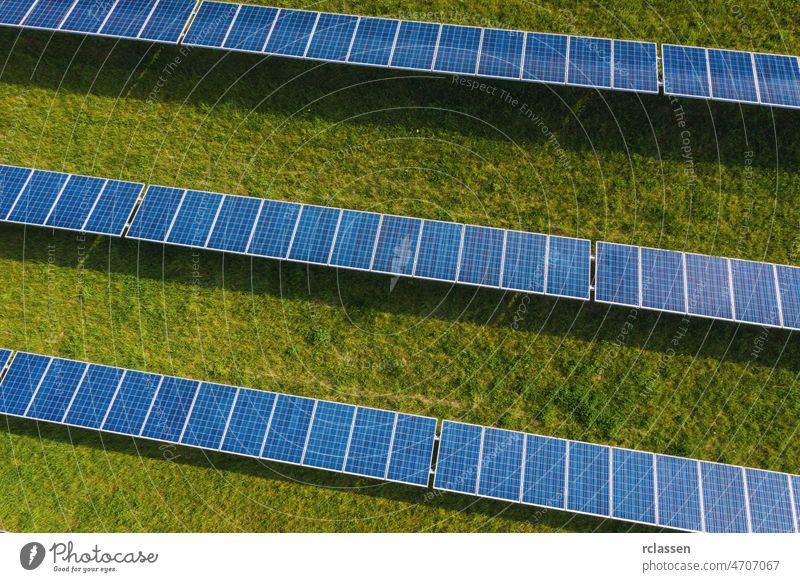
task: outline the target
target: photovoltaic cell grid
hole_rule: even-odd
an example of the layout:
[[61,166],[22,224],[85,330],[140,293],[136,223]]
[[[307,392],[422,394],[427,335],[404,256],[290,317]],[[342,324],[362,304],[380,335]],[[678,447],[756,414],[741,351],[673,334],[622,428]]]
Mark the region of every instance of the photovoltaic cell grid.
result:
[[792,496],[797,477],[786,474],[656,454],[449,421],[443,421],[434,479],[434,489],[552,508],[650,525],[693,531],[724,532],[798,532]]
[[36,226],[47,226],[60,229],[116,236],[120,237],[144,188],[143,184],[63,173],[0,165],[0,220]]
[[665,94],[793,108],[800,108],[800,68],[798,57],[662,44],[662,67]]
[[[188,45],[228,49],[315,60],[489,77],[654,93],[658,93],[657,49],[654,43],[532,33],[519,31],[406,21],[203,1],[182,42]],[[245,28],[254,41],[243,45],[231,38],[238,39]]]
[[717,257],[602,242],[597,242],[595,274],[595,299],[599,302],[637,307],[789,329],[800,329],[800,268]]
[[[166,442],[354,474],[419,486],[428,486],[437,422],[431,418],[242,388],[207,383],[20,352],[12,360],[0,386],[0,413]],[[13,353],[8,350],[0,350],[0,371]]]
[[176,45],[196,5],[196,0],[74,0],[6,0],[0,4],[0,25],[103,36],[117,38],[145,40]]
[[542,235],[452,223],[266,200],[150,185],[126,235],[127,238],[217,250],[248,255],[472,285],[582,299],[589,299],[591,259],[591,245],[588,240]]

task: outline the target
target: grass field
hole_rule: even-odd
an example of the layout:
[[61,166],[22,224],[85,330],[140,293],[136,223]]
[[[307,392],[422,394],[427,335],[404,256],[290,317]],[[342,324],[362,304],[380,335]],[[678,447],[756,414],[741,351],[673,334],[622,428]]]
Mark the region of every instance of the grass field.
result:
[[[796,112],[491,81],[486,91],[472,90],[447,77],[334,66],[4,29],[0,33],[0,162],[203,189],[568,235],[800,265],[800,155]],[[92,237],[0,225],[0,346],[559,436],[793,472],[800,471],[800,345],[797,334],[565,301],[403,280],[392,290],[388,278]],[[0,442],[0,529],[34,531],[625,531],[642,528],[554,511],[546,511],[240,459],[3,418]],[[414,2],[320,2],[314,9],[798,54],[798,3],[657,2]]]

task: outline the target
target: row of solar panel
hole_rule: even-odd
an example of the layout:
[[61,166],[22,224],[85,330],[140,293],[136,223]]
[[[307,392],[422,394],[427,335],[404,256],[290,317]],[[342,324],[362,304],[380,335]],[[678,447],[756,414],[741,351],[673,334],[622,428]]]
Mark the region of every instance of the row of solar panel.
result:
[[684,530],[712,532],[798,532],[798,513],[800,509],[800,476],[630,450],[448,421],[443,422],[433,488],[438,489]]
[[658,83],[656,45],[651,43],[440,24],[204,1],[183,41],[186,45],[221,48],[232,50],[334,62],[440,72],[657,93]]
[[664,44],[662,47],[664,94],[796,108],[800,107],[800,66],[798,57]]
[[[429,484],[437,421],[431,418],[158,375],[20,352],[16,354],[0,385],[0,413],[115,433],[421,486]],[[683,530],[715,532],[797,532],[800,507],[800,476],[604,446],[449,421],[443,421],[433,488]],[[0,349],[0,371],[5,367],[13,352]]]
[[800,268],[795,267],[602,242],[597,242],[595,298],[599,302],[638,307],[727,320],[800,330]]
[[301,262],[443,281],[585,299],[589,297],[591,261],[591,244],[588,240],[536,234],[326,207],[155,186],[150,186],[127,234],[128,238]]
[[120,236],[144,188],[143,184],[63,173],[0,165],[0,221],[5,221],[99,234]]
[[[243,388],[208,383],[25,353],[17,352],[0,386],[0,413],[190,446],[427,487],[430,472],[437,421],[430,418]],[[9,350],[0,350],[0,370],[11,355]]]
[[179,41],[182,33],[192,14],[196,4],[196,0],[2,0],[0,4],[0,25],[130,39],[136,39],[175,44]]

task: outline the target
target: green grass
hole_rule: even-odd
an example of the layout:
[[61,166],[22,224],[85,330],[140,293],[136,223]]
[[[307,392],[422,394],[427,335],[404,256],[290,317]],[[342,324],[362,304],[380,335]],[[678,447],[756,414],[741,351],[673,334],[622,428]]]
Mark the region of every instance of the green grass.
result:
[[[800,261],[797,113],[738,106],[498,82],[476,92],[442,77],[287,61],[48,34],[0,30],[0,53],[7,56],[0,78],[0,162],[245,194],[796,264]],[[797,335],[666,315],[403,280],[391,291],[388,278],[204,253],[5,225],[0,226],[0,346],[585,440],[797,472],[800,354]],[[628,531],[629,525],[505,504],[193,451],[12,419],[4,420],[0,446],[0,529],[33,531]],[[795,2],[748,5],[737,15],[728,3],[609,3],[517,2],[319,3],[317,9],[413,18],[800,54],[800,41],[788,34],[800,15]],[[686,127],[679,126],[677,105],[682,105]],[[680,149],[688,130],[688,160]]]

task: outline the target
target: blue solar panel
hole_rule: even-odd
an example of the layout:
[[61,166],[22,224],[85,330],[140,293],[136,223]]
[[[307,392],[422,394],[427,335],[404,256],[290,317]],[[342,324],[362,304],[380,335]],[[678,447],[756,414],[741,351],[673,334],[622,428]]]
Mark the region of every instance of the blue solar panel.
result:
[[288,250],[291,239],[301,206],[298,204],[264,200],[260,215],[257,223],[247,252],[254,255],[277,258],[285,258]]
[[328,264],[332,245],[341,213],[341,210],[333,208],[305,205],[301,214],[288,257],[293,260],[322,264]]
[[708,49],[708,56],[712,95],[716,99],[721,99],[745,102],[758,103],[758,98],[751,54],[742,52],[713,49]]
[[5,0],[0,2],[0,24],[7,24],[12,25],[19,24],[24,17],[30,7],[34,2],[34,0],[25,0],[21,1],[17,0]]
[[74,394],[80,384],[88,365],[86,363],[55,358],[52,362],[33,399],[26,413],[27,417],[57,422],[61,421]]
[[236,196],[225,196],[224,200],[208,243],[208,248],[240,253],[245,252],[262,203],[261,199]]
[[9,214],[7,220],[17,222],[31,224],[43,224],[62,189],[69,178],[68,174],[38,170],[36,170],[27,185],[18,198],[15,205]]
[[155,0],[118,0],[117,3],[99,33],[104,35],[113,36],[130,37],[135,38],[144,25],[153,7]]
[[553,295],[588,299],[590,282],[591,243],[587,240],[550,236],[549,241],[547,264],[547,293]]
[[523,45],[524,45],[524,33],[517,31],[490,29],[486,28],[484,32],[483,40],[481,46],[480,62],[478,71],[480,75],[519,79],[521,74]]
[[73,3],[71,0],[38,0],[38,1],[22,23],[25,27],[29,27],[49,29],[57,29],[62,21],[68,13]]
[[301,462],[314,407],[315,400],[280,394],[277,399],[264,445],[262,456],[269,459],[294,463]]
[[0,165],[0,219],[5,219],[7,215],[32,173],[33,170],[11,166]]
[[224,43],[225,48],[256,52],[262,51],[278,12],[277,8],[267,7],[242,5]]
[[431,279],[449,281],[455,281],[457,276],[460,250],[462,238],[463,225],[452,223],[425,220],[423,226],[414,276]]
[[573,85],[610,88],[612,84],[612,41],[607,39],[571,36],[569,43],[569,62],[567,82]]
[[662,64],[664,87],[665,94],[693,97],[711,97],[707,64],[706,48],[685,47],[665,44],[662,47]]
[[483,428],[479,426],[469,425],[444,420],[441,431],[434,484],[434,488],[452,491],[474,494],[476,490],[476,486],[482,441]]
[[501,270],[503,254],[504,231],[499,229],[471,226],[465,226],[463,249],[461,255],[461,262],[458,277],[459,282],[487,286],[497,287],[500,283]]
[[105,421],[101,427],[103,430],[132,435],[139,435],[141,429],[162,377],[158,375],[140,372],[128,371],[125,376],[120,386],[108,412]]
[[567,509],[598,515],[609,515],[609,496],[610,478],[609,463],[609,447],[572,441],[569,444],[568,490]]
[[658,505],[659,511],[658,524],[668,527],[697,531],[702,531],[702,522],[698,466],[698,462],[688,459],[666,456],[656,455],[658,494]]
[[343,210],[330,263],[332,265],[366,270],[370,269],[380,218],[380,214]]
[[353,423],[356,407],[349,405],[322,401],[318,401],[308,439],[308,443],[303,458],[303,465],[338,471],[343,470],[348,441]]
[[527,503],[556,508],[564,508],[564,502],[566,471],[566,441],[537,435],[526,435],[524,490],[522,500]]
[[159,0],[158,4],[138,37],[143,39],[169,43],[177,43],[181,34],[191,15],[196,4],[194,0]]
[[345,471],[354,474],[378,478],[385,478],[394,427],[397,413],[368,408],[358,407],[346,459]]
[[507,231],[502,282],[501,286],[507,289],[538,293],[544,293],[547,237],[543,235],[512,231]]
[[731,260],[731,268],[733,285],[734,301],[736,312],[736,320],[741,321],[776,326],[780,326],[780,321],[774,269],[771,264],[737,260]]
[[273,393],[253,390],[240,390],[221,446],[222,450],[256,457],[260,456],[262,446],[277,396]]
[[517,432],[497,429],[486,427],[484,434],[484,439],[482,448],[478,491],[478,495],[512,501],[519,501],[521,488],[524,434]]
[[791,107],[800,107],[800,68],[796,57],[773,55],[754,53],[755,65],[758,82],[760,99],[761,103]]
[[358,19],[357,17],[337,14],[321,13],[312,38],[305,56],[309,58],[313,58],[330,61],[345,61],[348,53]]
[[74,230],[81,230],[105,184],[106,180],[98,178],[79,176],[73,175],[63,191],[58,201],[52,209],[46,224],[53,227]]
[[64,422],[74,425],[95,429],[100,427],[124,373],[122,369],[91,364],[66,415]]
[[416,256],[420,229],[422,221],[418,219],[384,215],[382,221],[372,268],[373,271],[400,275],[409,275],[413,274],[414,260]]
[[132,223],[127,235],[128,238],[156,241],[159,242],[163,241],[168,232],[185,191],[181,189],[158,186],[150,186],[147,191]]
[[422,486],[428,485],[437,421],[437,419],[404,414],[398,414],[389,462],[388,472],[386,478],[395,481]]
[[113,180],[109,180],[83,228],[84,232],[121,236],[123,229],[127,223],[144,186],[138,183],[125,182]]
[[141,434],[146,437],[169,442],[179,442],[183,429],[200,382],[171,377],[164,377],[155,399],[151,407]]
[[482,30],[479,28],[444,24],[441,29],[434,67],[436,71],[456,73],[475,74],[480,46]]
[[181,439],[181,443],[211,449],[219,448],[237,391],[236,387],[207,383],[203,383],[199,388]]
[[683,263],[683,256],[680,252],[645,248],[641,248],[641,286],[642,306],[653,309],[682,313],[686,312]]
[[596,300],[602,302],[636,306],[640,305],[639,294],[639,248],[635,246],[597,242],[596,274],[596,285],[595,296]]
[[17,353],[0,385],[0,412],[20,416],[24,414],[49,365],[52,358],[28,353]]
[[701,462],[703,501],[706,531],[712,533],[743,533],[748,531],[748,525],[743,472],[742,468],[705,462]]
[[115,0],[78,0],[76,5],[62,23],[60,29],[66,31],[88,33],[96,33],[104,22],[107,16],[115,4]]
[[564,35],[558,35],[532,32],[526,34],[526,40],[522,78],[526,80],[562,84],[566,82],[567,64],[566,60],[567,56],[568,37]]
[[647,523],[656,523],[656,506],[654,472],[654,454],[615,448],[612,451],[613,496],[612,517]]
[[284,9],[278,16],[265,49],[268,53],[291,56],[303,56],[319,13]]
[[440,29],[442,25],[418,22],[402,21],[400,26],[390,65],[394,67],[427,70],[432,68]]
[[733,319],[731,302],[730,285],[727,259],[702,255],[685,254],[686,261],[687,293],[690,314],[727,319]]
[[795,519],[796,531],[800,532],[800,476],[791,476],[792,487],[795,512]]
[[0,373],[4,369],[12,353],[11,350],[4,349],[0,349]]
[[752,529],[756,533],[791,533],[795,531],[791,496],[789,486],[790,475],[782,474],[749,468],[745,470]]
[[614,40],[613,48],[614,56],[614,67],[613,82],[614,88],[642,92],[658,93],[657,49],[655,43]]
[[204,247],[223,197],[219,194],[188,190],[185,195],[174,221],[169,231],[167,241],[172,244]]
[[776,266],[777,271],[778,283],[780,292],[782,312],[784,327],[800,330],[800,268],[796,267],[782,266]]
[[215,47],[221,46],[236,14],[236,4],[203,1],[192,23],[183,40],[183,44],[188,45]]
[[359,23],[351,48],[348,62],[375,65],[388,65],[392,54],[392,50],[400,21],[387,19],[362,17]]

